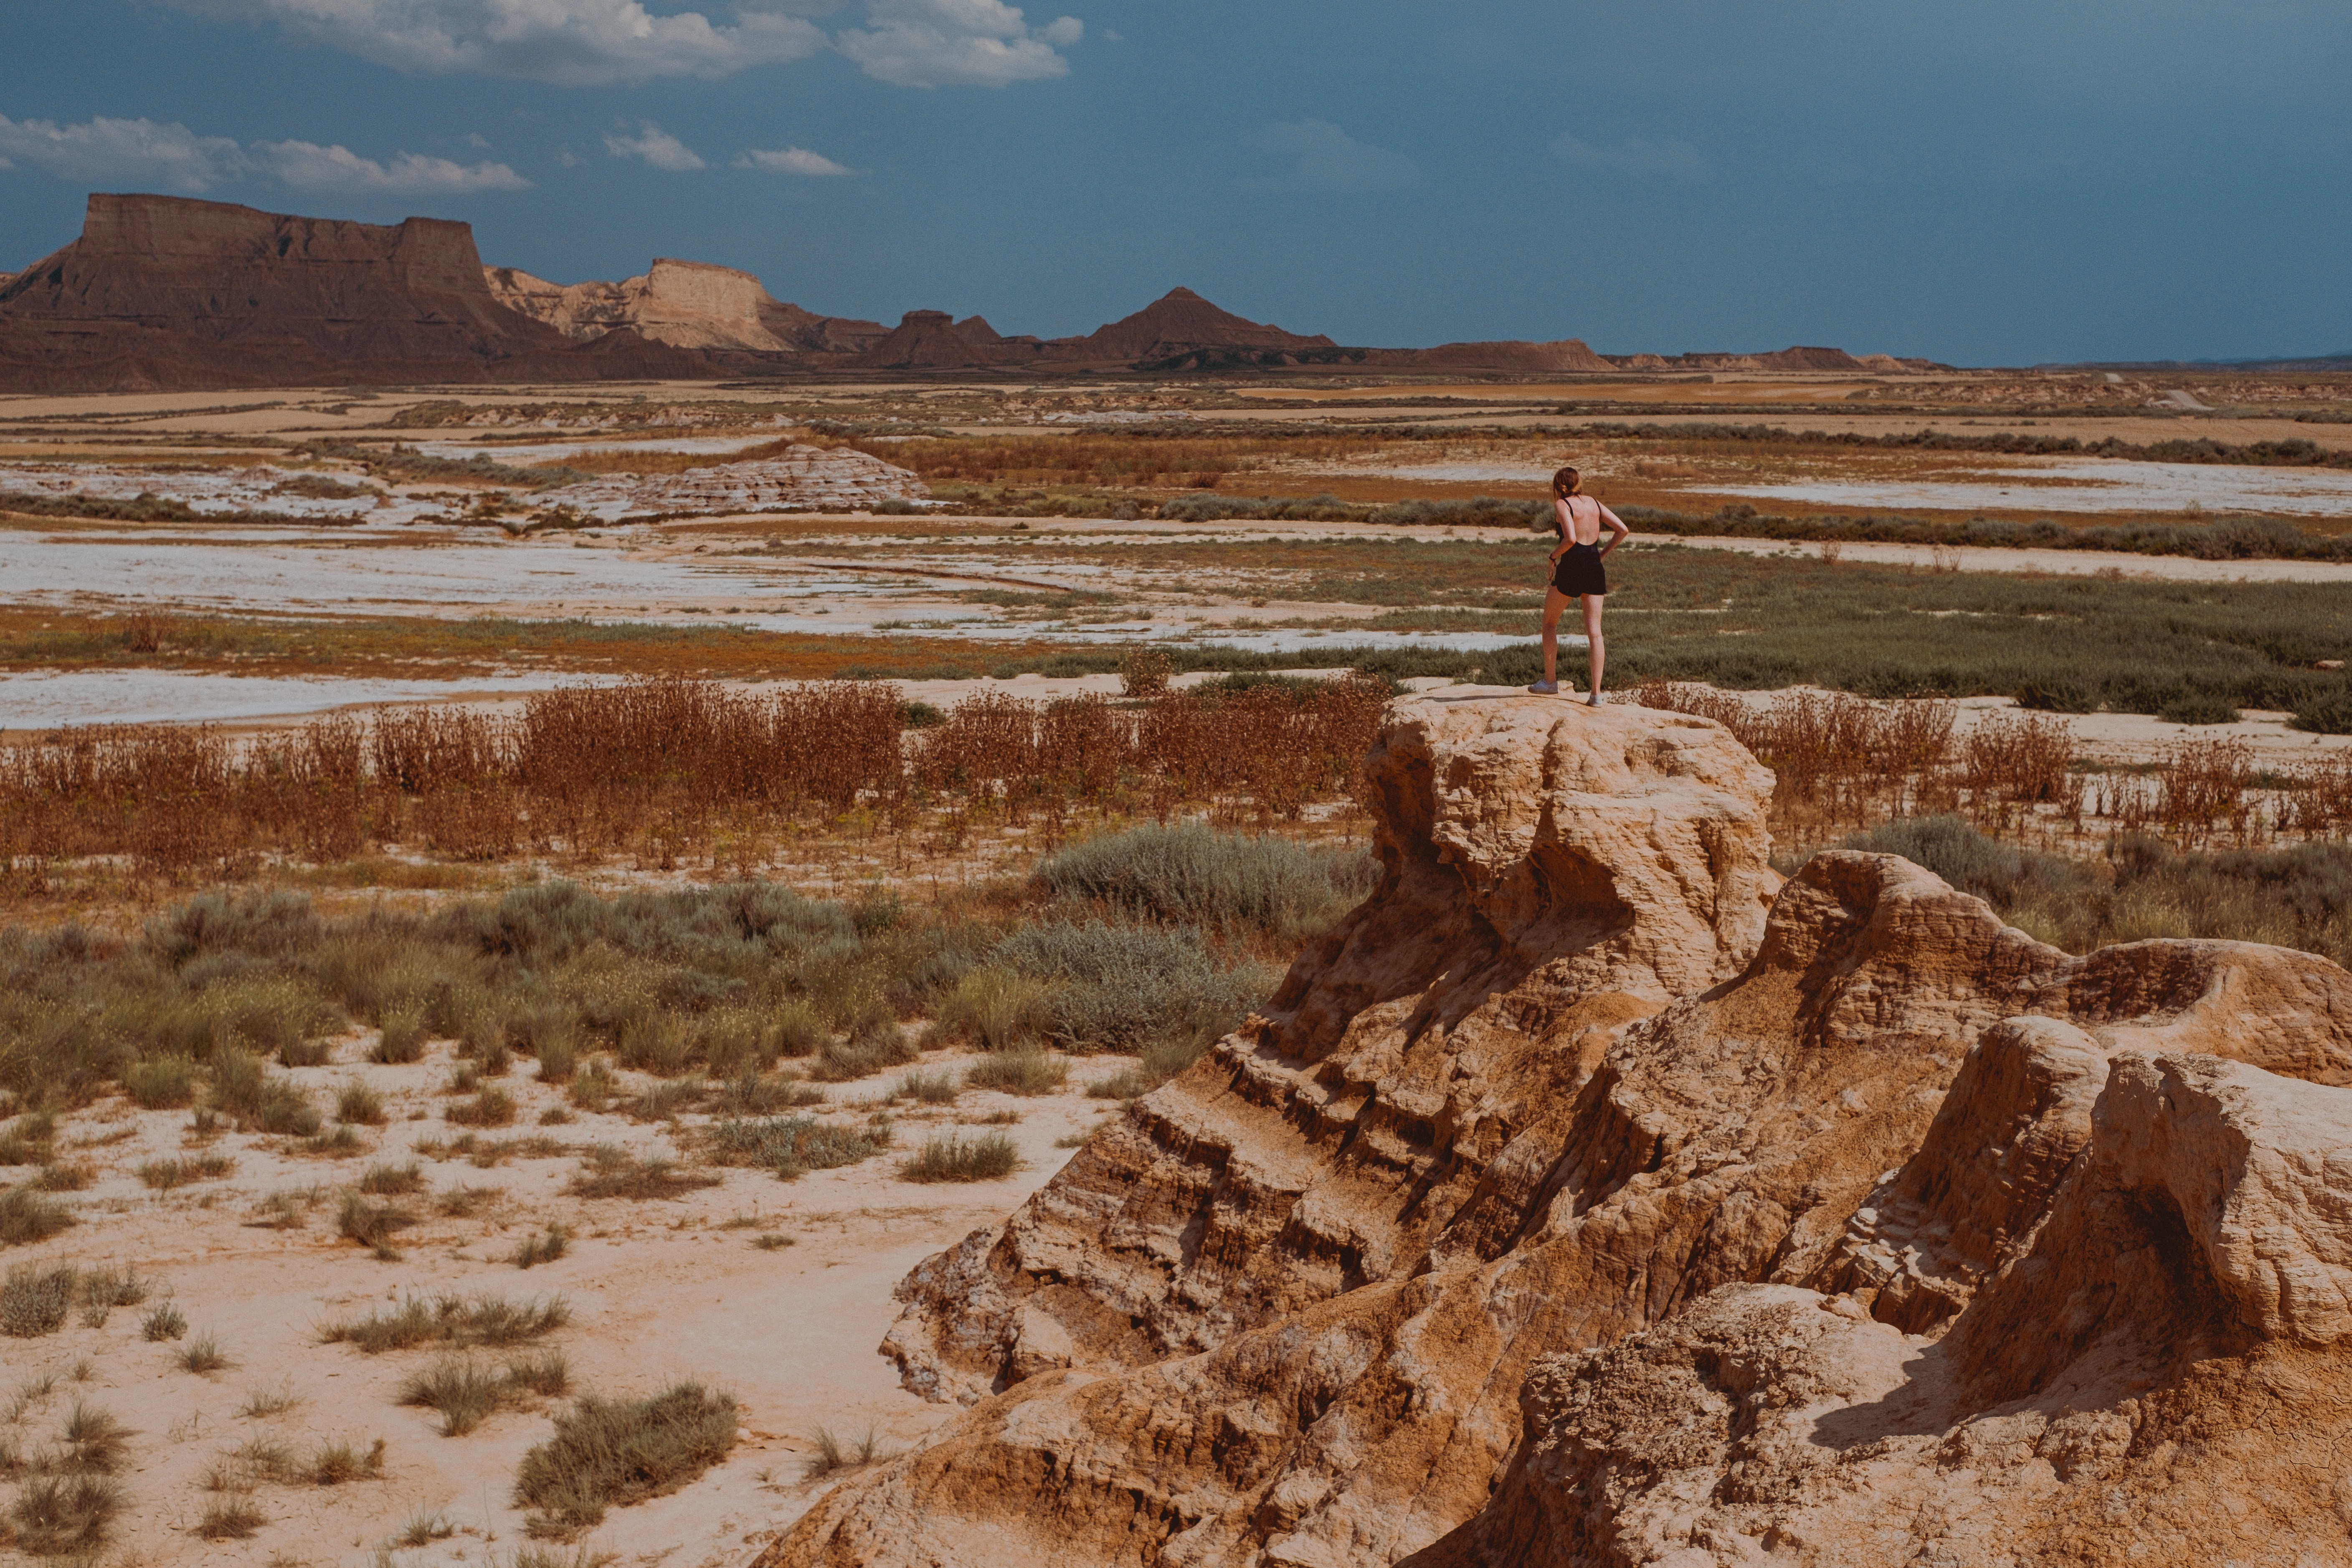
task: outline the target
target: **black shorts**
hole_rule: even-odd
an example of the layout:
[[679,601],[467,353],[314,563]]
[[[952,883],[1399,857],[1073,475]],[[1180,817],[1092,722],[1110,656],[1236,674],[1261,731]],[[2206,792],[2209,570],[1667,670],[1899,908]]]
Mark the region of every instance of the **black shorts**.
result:
[[1572,544],[1559,560],[1553,582],[1557,591],[1568,595],[1606,595],[1609,592],[1603,562],[1598,545]]

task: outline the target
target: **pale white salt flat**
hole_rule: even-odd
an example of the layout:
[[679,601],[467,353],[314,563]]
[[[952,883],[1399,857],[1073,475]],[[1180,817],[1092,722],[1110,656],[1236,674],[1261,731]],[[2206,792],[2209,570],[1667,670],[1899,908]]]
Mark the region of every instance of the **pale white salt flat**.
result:
[[450,700],[474,694],[520,693],[566,685],[605,684],[614,678],[555,672],[531,672],[451,680],[239,676],[173,670],[0,671],[0,731],[49,729],[67,725],[168,722],[221,722],[310,714],[361,704]]
[[128,501],[145,496],[183,503],[199,516],[255,511],[323,521],[404,523],[442,506],[361,486],[367,493],[341,498],[306,496],[283,488],[302,475],[267,465],[234,469],[195,468],[174,470],[97,463],[74,464],[12,464],[0,467],[0,489],[61,499],[71,497]]
[[2025,510],[2079,513],[2207,510],[2320,517],[2352,517],[2352,472],[2336,469],[2092,460],[2032,464],[1989,473],[1980,479],[1941,481],[1898,479],[1805,480],[1756,484],[1705,484],[1706,492],[1842,506],[1948,510]]
[[446,459],[463,460],[478,458],[511,466],[555,462],[577,456],[623,452],[656,452],[700,455],[730,454],[776,439],[772,434],[756,436],[695,437],[604,441],[590,440],[520,444],[502,444],[482,440],[436,439],[415,442],[415,449],[424,454]]

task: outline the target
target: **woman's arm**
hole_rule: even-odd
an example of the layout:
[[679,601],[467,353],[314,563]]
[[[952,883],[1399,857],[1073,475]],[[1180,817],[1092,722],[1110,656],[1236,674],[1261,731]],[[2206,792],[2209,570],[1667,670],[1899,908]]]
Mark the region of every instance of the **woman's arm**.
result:
[[1561,556],[1573,542],[1573,534],[1568,504],[1556,497],[1554,502],[1555,531],[1559,537],[1555,547],[1549,555],[1549,562],[1556,567]]
[[1608,508],[1605,503],[1598,503],[1603,521],[1613,536],[1600,552],[1602,559],[1633,532],[1631,529]]

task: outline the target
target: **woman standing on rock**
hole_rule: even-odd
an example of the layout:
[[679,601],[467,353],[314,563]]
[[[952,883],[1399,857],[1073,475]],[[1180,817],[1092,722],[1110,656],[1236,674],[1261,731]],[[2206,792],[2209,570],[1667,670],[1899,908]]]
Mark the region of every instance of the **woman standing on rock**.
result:
[[[1608,590],[1603,561],[1632,531],[1607,506],[1582,493],[1580,471],[1564,466],[1553,477],[1555,521],[1559,542],[1549,557],[1552,574],[1542,617],[1543,679],[1527,689],[1536,694],[1557,694],[1557,627],[1570,597],[1580,598],[1589,647],[1591,671],[1589,705],[1601,706],[1605,648],[1601,627],[1603,602]],[[1598,543],[1604,526],[1612,535],[1605,547]]]

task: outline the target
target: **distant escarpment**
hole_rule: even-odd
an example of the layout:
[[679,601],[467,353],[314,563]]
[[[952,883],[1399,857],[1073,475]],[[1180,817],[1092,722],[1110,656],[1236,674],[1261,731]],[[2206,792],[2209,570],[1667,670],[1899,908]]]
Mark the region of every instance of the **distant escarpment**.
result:
[[0,384],[19,391],[112,391],[293,384],[625,379],[710,374],[705,361],[621,331],[584,345],[500,305],[488,288],[467,225],[418,217],[390,226],[275,215],[231,205],[153,195],[91,195],[81,237],[0,286]]
[[1384,878],[1370,900],[1298,959],[1274,1001],[1187,1073],[1128,1108],[1008,1221],[918,1267],[884,1348],[913,1390],[969,1406],[921,1448],[840,1484],[760,1556],[761,1568],[1028,1563],[1567,1565],[2342,1562],[2352,1363],[2352,974],[2310,955],[2252,944],[2162,940],[2073,956],[2005,926],[1986,905],[1895,857],[1824,853],[1783,885],[1766,862],[1769,774],[1708,720],[1510,698],[1399,701],[1369,763]]

